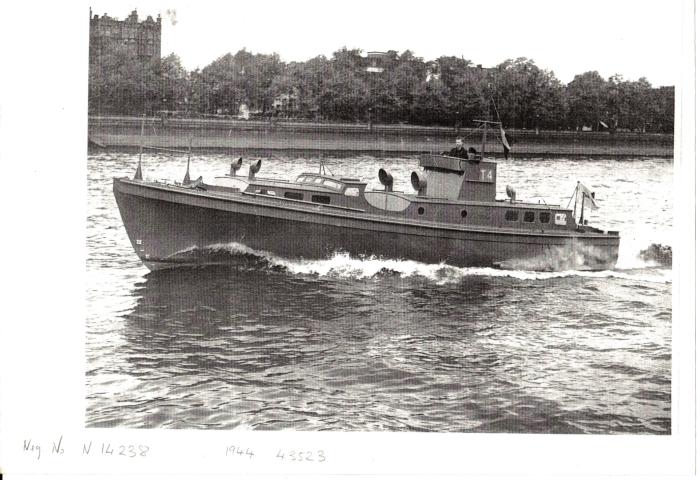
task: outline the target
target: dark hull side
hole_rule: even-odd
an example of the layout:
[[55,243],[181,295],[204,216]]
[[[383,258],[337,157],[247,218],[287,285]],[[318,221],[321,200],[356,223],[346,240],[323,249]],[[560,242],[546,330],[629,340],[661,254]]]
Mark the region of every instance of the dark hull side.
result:
[[463,227],[429,222],[414,222],[315,205],[298,205],[284,206],[282,202],[241,194],[224,196],[199,191],[114,178],[114,194],[130,241],[141,260],[151,269],[164,268],[181,264],[215,263],[221,259],[209,253],[220,245],[238,244],[258,252],[264,252],[285,258],[321,259],[331,257],[334,252],[347,252],[353,256],[374,256],[392,259],[405,259],[428,263],[442,263],[463,267],[475,266],[486,267],[496,266],[537,270],[553,270],[581,268],[598,270],[612,268],[617,260],[619,245],[619,236],[579,234],[568,232],[541,233],[467,229]]

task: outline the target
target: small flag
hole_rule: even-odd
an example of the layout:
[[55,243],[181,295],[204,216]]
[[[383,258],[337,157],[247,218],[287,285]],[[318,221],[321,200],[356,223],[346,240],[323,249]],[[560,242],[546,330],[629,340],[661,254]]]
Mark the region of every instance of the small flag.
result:
[[504,153],[505,159],[508,159],[508,155],[510,151],[510,146],[506,137],[505,131],[503,129],[501,125],[500,127],[500,131],[502,144],[504,148]]
[[594,210],[599,208],[595,200],[595,196],[594,193],[589,190],[586,186],[579,182],[578,185],[578,190],[583,196],[583,200],[584,202],[587,197],[590,201],[591,203],[591,208]]

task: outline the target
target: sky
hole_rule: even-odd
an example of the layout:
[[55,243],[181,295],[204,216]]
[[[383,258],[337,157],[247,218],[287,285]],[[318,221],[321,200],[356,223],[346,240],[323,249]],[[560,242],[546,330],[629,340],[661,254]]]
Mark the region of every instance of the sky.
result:
[[595,0],[571,1],[525,0],[449,1],[441,0],[400,2],[357,0],[350,2],[325,2],[308,0],[274,1],[189,2],[181,0],[139,0],[87,0],[94,14],[124,18],[135,8],[141,17],[162,15],[162,54],[178,54],[187,69],[201,68],[228,52],[234,53],[243,48],[254,53],[278,53],[283,61],[304,61],[321,54],[327,56],[344,46],[365,51],[409,50],[428,61],[443,55],[459,56],[486,67],[494,66],[509,58],[525,57],[533,59],[540,68],[553,71],[562,82],[567,83],[577,74],[596,69],[605,78],[617,73],[632,81],[644,76],[655,86],[675,84],[680,72],[681,25],[682,3],[678,0],[655,1],[635,0]]

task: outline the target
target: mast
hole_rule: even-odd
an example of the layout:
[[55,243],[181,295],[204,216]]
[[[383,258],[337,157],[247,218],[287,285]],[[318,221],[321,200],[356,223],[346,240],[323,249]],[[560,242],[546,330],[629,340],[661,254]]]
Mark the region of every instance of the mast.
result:
[[138,164],[136,172],[134,176],[134,180],[142,180],[142,169],[141,162],[142,164],[143,141],[145,121],[145,113],[142,117],[141,128],[140,139]]
[[190,136],[189,141],[188,149],[187,164],[185,176],[183,181],[184,185],[190,183],[190,167],[191,151],[193,136]]
[[485,151],[486,142],[488,129],[488,125],[501,126],[501,122],[485,120],[474,119],[473,122],[478,123],[483,125],[483,133],[481,153],[483,158]]
[[[484,159],[486,148],[486,143],[488,127],[489,122],[491,118],[491,105],[494,99],[490,98],[486,105],[486,112],[485,117],[486,121],[484,124],[484,128],[482,140],[481,158]],[[489,86],[490,89],[490,85]]]

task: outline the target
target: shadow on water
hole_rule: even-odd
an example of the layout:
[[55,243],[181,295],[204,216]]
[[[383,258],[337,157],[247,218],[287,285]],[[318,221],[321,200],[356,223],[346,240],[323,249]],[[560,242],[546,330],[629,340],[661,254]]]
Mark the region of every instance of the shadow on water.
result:
[[[128,358],[139,367],[158,368],[177,373],[199,374],[219,370],[243,372],[262,371],[269,367],[296,363],[304,356],[321,351],[322,336],[315,326],[321,314],[332,315],[332,304],[324,305],[313,291],[312,284],[272,273],[221,267],[204,268],[183,268],[150,273],[138,287],[136,294],[140,296],[133,312],[125,316],[126,324],[125,335],[133,355]],[[150,364],[153,360],[160,362],[156,365]],[[302,337],[303,346],[298,341]]]
[[458,285],[440,286],[416,279],[404,279],[387,274],[368,279],[334,278],[289,274],[284,272],[223,266],[193,267],[150,272],[133,293],[139,298],[133,311],[123,316],[126,321],[124,335],[131,351],[130,361],[150,363],[157,353],[186,355],[187,362],[173,361],[171,366],[179,371],[189,369],[195,372],[228,367],[251,371],[300,363],[307,356],[320,355],[346,341],[367,341],[386,332],[408,331],[410,335],[428,337],[444,327],[459,335],[474,328],[473,322],[468,325],[468,311],[487,301],[491,280],[479,278],[466,279]]
[[[199,389],[229,405],[225,420],[205,428],[229,428],[242,422],[256,429],[292,428],[297,429],[362,430],[579,432],[577,428],[555,418],[562,410],[556,402],[532,397],[506,397],[501,390],[510,359],[483,340],[496,330],[499,306],[506,303],[506,289],[494,278],[468,276],[456,284],[439,285],[423,278],[381,274],[369,279],[335,278],[291,274],[280,271],[224,267],[178,268],[150,273],[137,287],[138,301],[134,311],[124,316],[126,349],[123,353],[133,375],[192,393]],[[192,415],[198,422],[227,407],[216,405]],[[251,396],[260,405],[257,410],[239,412],[239,405],[247,405]],[[490,319],[482,319],[481,311],[491,312]],[[188,405],[188,397],[177,400]]]

